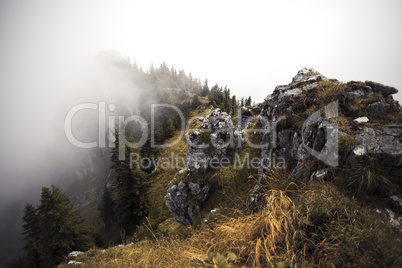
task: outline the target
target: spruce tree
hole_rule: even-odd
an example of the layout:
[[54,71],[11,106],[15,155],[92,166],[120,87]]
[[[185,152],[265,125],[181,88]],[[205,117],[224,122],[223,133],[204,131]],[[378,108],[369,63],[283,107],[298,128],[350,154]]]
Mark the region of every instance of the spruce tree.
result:
[[196,93],[193,97],[191,107],[192,105],[192,108],[196,109],[200,104],[201,106],[201,101],[199,99],[197,94]]
[[[148,210],[148,201],[146,175],[135,163],[130,168],[130,154],[136,152],[136,150],[120,144],[119,137],[122,133],[116,132],[115,148],[112,149],[111,158],[110,158],[113,163],[112,168],[116,173],[116,190],[114,198],[115,206],[115,218],[120,228],[126,231],[126,233],[131,233],[136,230],[137,226],[140,225],[147,214]],[[124,150],[125,160],[119,160],[119,150]],[[125,135],[127,141],[132,142],[135,140],[130,135],[128,131]]]
[[77,212],[73,211],[73,207],[69,202],[65,195],[57,188],[52,186],[52,190],[43,186],[39,206],[36,208],[31,205],[27,204],[24,209],[23,223],[23,232],[26,236],[27,243],[25,248],[27,252],[26,258],[28,267],[52,267],[63,261],[65,256],[70,252],[74,250],[86,250],[93,245],[93,240],[88,229],[82,225],[82,221]]
[[90,233],[82,224],[82,221],[77,212],[73,211],[73,207],[65,196],[61,192],[58,188],[52,186],[52,190],[46,187],[42,188],[41,200],[38,209],[40,227],[39,240],[42,247],[43,261],[44,266],[50,267],[51,266],[61,262],[64,256],[73,250],[87,250],[93,243]]
[[173,121],[171,118],[167,120],[167,122],[165,130],[165,139],[167,139],[173,137],[174,134],[176,129],[174,125]]
[[111,193],[105,184],[105,186],[103,192],[101,205],[100,205],[99,209],[100,215],[104,223],[105,229],[107,229],[114,225],[114,202],[113,202]]
[[238,109],[237,105],[238,105],[236,100],[236,96],[234,95],[233,94],[231,102],[232,108],[232,114],[235,116],[237,116]]
[[39,235],[39,216],[37,210],[34,206],[30,204],[26,204],[24,208],[24,214],[22,219],[24,223],[22,226],[23,230],[22,234],[25,235],[26,245],[25,243],[24,249],[26,252],[26,256],[24,262],[24,266],[31,267],[41,267],[41,256],[40,254],[41,250],[38,239]]
[[251,106],[252,102],[251,97],[250,95],[246,100],[245,102],[245,106]]
[[209,89],[208,85],[208,81],[209,80],[205,79],[204,84],[202,88],[202,90],[201,95],[205,97],[206,96],[208,96],[210,90]]

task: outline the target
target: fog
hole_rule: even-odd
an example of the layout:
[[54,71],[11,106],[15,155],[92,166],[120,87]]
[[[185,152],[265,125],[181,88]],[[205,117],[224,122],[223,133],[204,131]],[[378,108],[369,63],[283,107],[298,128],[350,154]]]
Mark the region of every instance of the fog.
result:
[[[65,66],[44,66],[49,68],[44,73],[36,71],[38,67],[44,71],[40,63],[31,69],[19,68],[13,75],[2,81],[1,112],[2,131],[0,140],[2,149],[0,163],[1,170],[0,207],[3,220],[1,224],[2,234],[10,235],[10,229],[19,229],[23,205],[27,202],[37,203],[40,193],[40,187],[54,184],[58,186],[66,186],[69,181],[60,181],[61,178],[65,180],[67,171],[81,165],[89,155],[86,149],[77,148],[70,143],[66,137],[64,128],[65,118],[70,109],[80,103],[92,103],[98,105],[96,110],[87,109],[77,112],[73,118],[71,126],[75,138],[82,142],[98,142],[98,123],[99,103],[114,104],[117,109],[113,112],[107,111],[107,116],[114,116],[134,113],[133,109],[136,105],[136,97],[141,91],[129,80],[130,76],[122,69],[106,60],[104,56],[121,57],[117,53],[107,52],[90,59],[80,61],[79,65]],[[2,244],[2,250],[10,246]],[[0,241],[9,241],[2,237]]]
[[[69,110],[81,102],[117,104],[116,115],[128,112],[137,103],[136,95],[141,89],[134,86],[121,69],[105,64],[105,57],[130,57],[146,70],[152,62],[156,68],[162,62],[192,73],[194,77],[208,78],[211,85],[217,82],[228,85],[232,93],[240,97],[250,96],[258,103],[279,84],[287,84],[301,67],[313,67],[324,75],[344,81],[355,80],[373,80],[402,89],[402,33],[402,2],[397,0],[381,1],[338,1],[331,3],[319,1],[261,1],[204,1],[195,3],[188,1],[44,1],[0,0],[0,146],[0,211],[2,218],[0,226],[0,258],[11,257],[22,242],[14,238],[20,231],[22,208],[26,202],[37,203],[41,187],[59,183],[57,173],[74,165],[86,153],[75,150],[64,135],[64,119]],[[97,137],[97,111],[89,110],[76,115],[73,127],[77,138],[90,142]],[[402,91],[394,97],[402,102]]]

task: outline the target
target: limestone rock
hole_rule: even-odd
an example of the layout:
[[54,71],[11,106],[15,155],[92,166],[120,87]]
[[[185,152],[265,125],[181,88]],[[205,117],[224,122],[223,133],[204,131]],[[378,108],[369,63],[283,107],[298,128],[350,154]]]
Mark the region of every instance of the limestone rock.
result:
[[366,123],[370,120],[366,117],[361,117],[354,119],[353,122],[358,124],[362,123]]
[[365,96],[365,92],[363,90],[359,89],[358,90],[347,92],[344,93],[344,96],[347,101],[350,101],[355,99],[358,98]]
[[397,128],[393,129],[389,128],[382,130],[375,130],[372,128],[364,127],[357,131],[356,130],[355,136],[359,143],[354,149],[351,154],[347,162],[350,166],[355,167],[360,160],[364,159],[364,158],[368,152],[375,158],[376,162],[381,162],[387,166],[394,167],[402,167],[402,144],[400,141],[399,137],[401,133],[401,130]]
[[[192,132],[187,135],[187,150],[186,163],[187,167],[190,172],[198,172],[203,173],[207,171],[211,159],[217,158],[219,159],[227,156],[229,151],[233,149],[235,150],[242,147],[246,140],[244,131],[238,129],[233,125],[231,116],[224,112],[222,112],[220,108],[212,110],[212,113],[203,118],[201,129]],[[259,111],[252,108],[240,110],[244,113],[251,113],[250,110],[257,115]]]
[[387,113],[390,111],[390,105],[386,102],[383,100],[376,102],[371,104],[366,107],[366,113],[368,118],[374,118]]
[[[205,185],[202,189],[199,184],[191,182],[188,186],[185,183],[181,182],[177,185],[173,185],[172,187],[167,186],[167,194],[165,197],[165,203],[167,207],[173,215],[175,220],[180,223],[186,226],[193,224],[197,213],[199,212],[199,208],[208,196],[209,190],[210,189],[208,185]],[[190,203],[188,197],[196,197],[191,199],[192,201],[196,200],[196,204]]]
[[73,260],[71,260],[66,264],[68,265],[75,266],[79,266],[83,264],[82,262],[78,262]]
[[73,251],[69,253],[68,256],[70,258],[75,258],[80,255],[85,253],[81,251]]
[[399,91],[395,88],[390,86],[388,86],[378,83],[370,81],[365,81],[365,83],[366,85],[371,87],[374,91],[381,92],[383,96],[387,97],[388,96],[394,94],[395,94]]
[[[261,145],[265,145],[261,150],[261,162],[258,170],[259,180],[254,189],[264,184],[264,175],[269,173],[272,168],[268,166],[270,157],[283,157],[286,161],[286,166],[292,167],[291,178],[299,180],[326,178],[325,172],[326,168],[307,170],[306,161],[312,157],[320,160],[320,165],[325,164],[336,167],[339,161],[353,167],[370,154],[374,157],[376,163],[381,163],[387,166],[402,168],[402,150],[401,133],[402,123],[396,122],[387,124],[387,128],[380,130],[375,130],[371,128],[360,128],[350,135],[355,137],[359,143],[342,158],[338,155],[338,134],[344,137],[345,133],[338,131],[337,121],[328,120],[332,115],[312,114],[306,121],[311,120],[311,123],[304,124],[301,128],[287,125],[279,130],[271,128],[285,110],[288,116],[293,113],[291,105],[296,96],[307,90],[314,90],[320,80],[328,79],[313,69],[304,68],[299,71],[290,84],[277,86],[272,94],[268,95],[260,106],[261,110],[260,116],[264,131],[261,135]],[[370,122],[379,116],[386,114],[391,111],[400,113],[401,107],[395,100],[391,106],[389,101],[391,95],[397,92],[395,88],[368,81],[365,86],[348,87],[343,95],[345,102],[357,99],[363,99],[379,91],[387,100],[381,100],[366,106],[366,115],[355,119],[354,123],[358,124]],[[249,202],[249,207],[258,203],[258,196],[253,196]],[[340,83],[336,80],[331,79],[332,83]],[[330,110],[325,107],[325,111]]]

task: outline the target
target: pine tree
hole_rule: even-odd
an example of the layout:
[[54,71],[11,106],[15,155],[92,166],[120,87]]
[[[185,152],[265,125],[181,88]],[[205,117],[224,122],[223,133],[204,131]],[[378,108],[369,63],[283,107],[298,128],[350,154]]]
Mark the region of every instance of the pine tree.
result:
[[104,223],[105,229],[109,228],[114,225],[114,203],[112,199],[111,193],[105,184],[105,186],[103,192],[101,205],[100,205],[99,209],[100,215]]
[[37,209],[32,205],[27,203],[24,208],[24,215],[22,219],[24,223],[22,226],[23,230],[22,234],[28,236],[34,237],[37,235],[39,226],[38,225],[38,218]]
[[199,99],[197,94],[196,93],[193,97],[191,105],[194,109],[197,108],[200,104],[201,106],[201,103]]
[[26,244],[24,248],[27,253],[24,261],[25,265],[23,266],[32,267],[41,267],[41,261],[40,248],[38,239],[39,229],[39,218],[37,210],[34,206],[30,204],[26,204],[24,208],[24,215],[22,219],[24,223],[22,227],[23,229],[22,235],[25,235]]
[[234,95],[233,94],[231,102],[232,108],[232,113],[235,117],[237,115],[238,109],[237,105],[238,105],[237,101],[236,100],[236,96]]
[[[147,195],[148,186],[146,182],[146,174],[139,169],[134,163],[130,169],[130,154],[135,152],[135,150],[126,146],[120,145],[119,136],[123,134],[116,132],[116,137],[115,148],[112,149],[111,160],[113,163],[112,168],[117,174],[115,186],[116,186],[116,190],[114,198],[115,206],[115,218],[120,228],[124,230],[128,233],[132,233],[143,220],[148,212],[148,193]],[[119,150],[125,150],[125,160],[119,160]],[[134,141],[129,133],[125,133],[126,140],[130,142]]]
[[206,96],[208,96],[210,90],[209,89],[208,85],[208,81],[209,80],[205,79],[204,84],[202,88],[202,90],[201,95],[205,97]]
[[23,232],[27,241],[25,249],[27,252],[26,261],[28,267],[53,267],[62,261],[67,254],[73,250],[86,250],[93,245],[93,241],[88,229],[82,225],[82,221],[77,213],[73,211],[73,207],[69,202],[65,195],[57,188],[52,186],[52,190],[43,186],[39,206],[36,208],[31,205],[27,204],[24,209],[23,223]]
[[245,104],[245,106],[251,106],[252,100],[251,101],[251,96],[250,96],[246,99]]
[[40,204],[38,208],[39,222],[40,226],[39,241],[43,251],[41,252],[43,256],[43,265],[47,267],[55,265],[63,260],[63,257],[73,250],[87,250],[93,243],[90,233],[82,224],[82,221],[77,212],[73,211],[73,206],[69,204],[68,200],[57,187],[52,186],[52,190],[44,186],[42,189]]
[[181,89],[180,90],[179,95],[179,99],[182,100],[183,100],[187,99],[189,95],[187,91],[183,88]]
[[229,90],[225,84],[225,87],[223,91],[224,95],[223,109],[229,114],[232,114],[232,105],[230,95],[230,88]]

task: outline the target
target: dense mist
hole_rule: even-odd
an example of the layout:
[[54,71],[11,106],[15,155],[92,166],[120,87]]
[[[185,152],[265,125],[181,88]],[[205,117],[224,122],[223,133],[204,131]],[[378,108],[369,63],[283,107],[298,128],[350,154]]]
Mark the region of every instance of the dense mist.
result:
[[[39,198],[41,187],[53,184],[60,187],[65,187],[71,182],[69,176],[89,161],[91,149],[78,148],[71,144],[65,134],[65,118],[71,108],[81,103],[92,103],[97,105],[97,109],[93,110],[89,109],[81,110],[74,115],[71,126],[74,137],[81,142],[98,142],[98,120],[100,109],[100,103],[104,102],[106,106],[114,103],[115,111],[105,110],[107,120],[109,116],[135,114],[136,101],[141,89],[135,84],[126,67],[131,65],[127,59],[123,59],[117,52],[107,51],[99,53],[94,57],[80,60],[68,66],[48,66],[47,72],[37,72],[35,68],[43,68],[41,61],[30,73],[27,69],[23,72],[16,71],[1,81],[2,96],[1,114],[2,132],[0,141],[2,150],[0,164],[2,186],[0,190],[0,212],[3,217],[1,224],[1,239],[2,243],[0,251],[5,256],[13,255],[13,251],[21,248],[21,242],[17,238],[21,230],[21,220],[23,207],[27,201],[36,204]],[[105,145],[108,146],[108,124],[106,120]],[[123,62],[127,66],[120,66]]]

